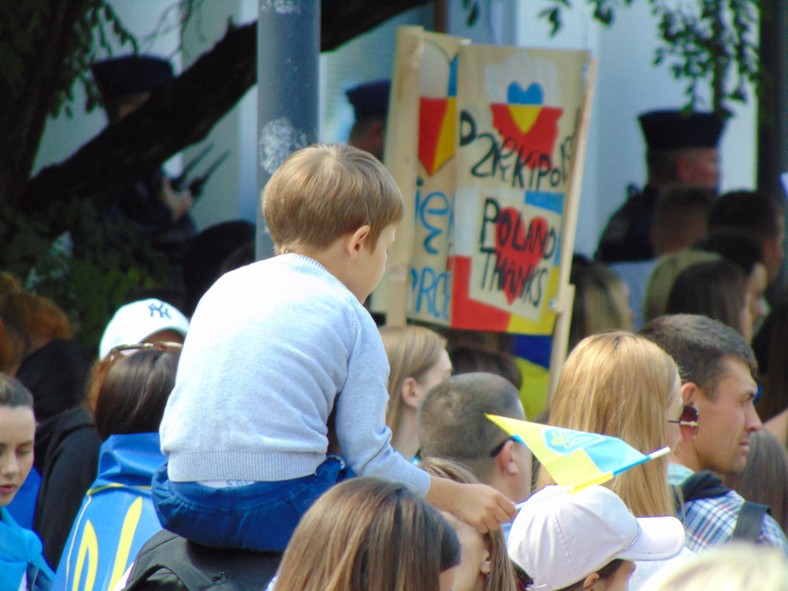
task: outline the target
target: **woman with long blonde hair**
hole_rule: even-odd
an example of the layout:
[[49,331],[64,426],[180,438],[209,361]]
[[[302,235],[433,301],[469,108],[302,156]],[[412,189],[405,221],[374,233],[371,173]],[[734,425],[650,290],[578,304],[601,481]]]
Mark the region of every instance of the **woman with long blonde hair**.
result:
[[[555,426],[618,437],[644,454],[666,446],[674,449],[682,435],[677,422],[683,411],[683,403],[679,394],[680,380],[676,364],[660,347],[643,337],[622,331],[591,335],[579,342],[568,357],[562,371],[550,406],[549,423]],[[676,515],[673,496],[667,477],[668,456],[663,456],[632,468],[607,484],[627,505],[636,516]],[[539,475],[537,489],[554,482],[543,468]]]
[[396,327],[382,327],[380,331],[390,366],[390,371],[387,388],[389,395],[386,417],[386,423],[392,431],[392,446],[407,458],[412,458],[419,449],[417,412],[422,400],[428,391],[435,385],[451,376],[452,366],[446,347],[446,339],[428,328],[412,325]]

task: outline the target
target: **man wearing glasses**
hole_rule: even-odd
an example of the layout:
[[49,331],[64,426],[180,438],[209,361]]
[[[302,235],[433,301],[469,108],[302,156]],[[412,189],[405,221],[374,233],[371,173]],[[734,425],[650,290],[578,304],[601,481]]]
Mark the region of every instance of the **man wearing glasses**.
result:
[[[486,413],[522,420],[526,418],[517,388],[502,376],[484,372],[474,372],[454,376],[433,387],[427,394],[419,411],[419,440],[421,448],[416,456],[421,459],[430,457],[452,460],[462,463],[483,483],[491,486],[516,502],[525,500],[531,492],[532,454],[517,436],[510,436],[487,418]],[[504,524],[503,529],[506,534],[509,524]]]
[[[702,482],[697,473],[708,471],[720,476],[739,473],[746,467],[750,437],[761,428],[761,422],[753,405],[758,389],[754,377],[757,367],[753,352],[739,333],[717,321],[699,315],[669,315],[656,318],[644,327],[640,333],[655,342],[671,355],[679,366],[682,381],[681,394],[686,406],[679,421],[683,436],[676,448],[669,471],[670,484],[681,485],[686,495],[688,482]],[[749,518],[744,516],[758,506],[744,500],[738,493],[720,486],[718,479],[706,473],[705,481],[715,486],[708,486],[702,499],[691,495],[679,512],[687,533],[687,546],[694,551],[726,542],[736,537],[755,539],[759,543],[780,547],[788,556],[788,543],[781,528],[770,515],[760,512]]]

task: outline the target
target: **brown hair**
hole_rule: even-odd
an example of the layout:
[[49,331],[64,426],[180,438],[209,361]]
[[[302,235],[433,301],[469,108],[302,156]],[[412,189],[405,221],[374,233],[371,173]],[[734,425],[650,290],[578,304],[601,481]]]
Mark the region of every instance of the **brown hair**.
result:
[[93,374],[89,391],[95,393],[95,424],[101,438],[105,441],[110,435],[154,432],[158,430],[167,400],[174,386],[176,372],[180,353],[176,351],[166,351],[158,349],[136,351],[129,355],[116,354],[99,361]]
[[717,197],[717,193],[712,189],[695,185],[679,183],[669,186],[661,191],[655,208],[652,235],[655,251],[660,254],[675,252],[690,247],[696,242],[707,234],[707,221],[709,213]]
[[403,215],[404,205],[402,195],[390,174],[376,158],[367,152],[342,144],[316,144],[293,153],[268,181],[263,194],[263,212],[277,253],[302,252],[314,249],[325,249],[337,239],[368,224],[371,228],[367,238],[369,247],[374,250],[380,233],[389,225],[399,223]]
[[507,437],[506,433],[486,417],[486,413],[519,419],[525,419],[518,391],[511,382],[500,376],[489,373],[478,372],[453,376],[433,388],[424,399],[419,414],[419,439],[422,458],[439,457],[459,462],[468,467],[475,476],[485,482],[488,478],[495,464],[490,452]]
[[772,515],[785,531],[788,527],[788,454],[782,443],[770,432],[764,429],[751,434],[746,466],[742,472],[725,476],[725,485],[735,490],[749,501],[765,504],[771,508]]
[[344,481],[323,494],[301,519],[283,556],[276,584],[277,589],[307,591],[431,591],[438,589],[440,573],[458,564],[460,559],[460,543],[453,529],[437,510],[400,484],[367,477],[361,477]]
[[602,331],[612,329],[633,330],[632,315],[627,296],[626,283],[603,263],[592,261],[586,261],[576,256],[573,260],[571,271],[570,281],[575,287],[575,293],[570,326],[568,350],[570,350],[585,337]]
[[699,314],[717,320],[741,333],[748,339],[752,336],[744,333],[742,320],[747,302],[747,276],[733,263],[726,260],[718,260],[693,264],[685,269],[677,276],[669,293],[666,308],[666,314]]
[[388,385],[389,401],[386,414],[386,423],[395,434],[398,429],[402,412],[402,402],[401,389],[407,378],[411,377],[419,381],[423,378],[425,373],[438,363],[441,353],[446,347],[446,340],[435,332],[427,328],[419,326],[402,326],[398,327],[381,327],[380,332],[389,362],[390,370]]
[[74,330],[71,322],[65,312],[53,301],[48,298],[20,289],[12,289],[13,285],[7,277],[0,293],[0,370],[13,373],[25,358],[39,346],[54,339],[68,339],[72,337]]
[[[506,541],[501,530],[481,534],[490,553],[490,570],[489,575],[485,580],[484,591],[517,591],[517,577],[515,566],[508,557]],[[457,463],[447,459],[427,458],[421,462],[420,467],[432,476],[448,479],[462,484],[475,484],[480,482],[468,469]]]
[[[763,334],[768,337],[768,356],[764,362],[766,372],[765,383],[765,393],[759,400],[757,406],[758,414],[764,422],[780,414],[788,408],[788,368],[785,363],[788,358],[788,290],[784,290],[780,295],[768,319],[768,332]],[[763,330],[767,328],[765,324]]]
[[693,383],[704,390],[707,396],[713,401],[716,396],[716,387],[719,381],[726,373],[725,361],[728,357],[742,361],[749,369],[752,376],[757,374],[757,363],[751,348],[739,332],[718,321],[700,315],[684,314],[662,315],[648,323],[639,333],[661,347],[675,360],[678,365],[682,381]]
[[[619,331],[590,336],[579,343],[568,357],[561,373],[550,407],[549,425],[618,437],[642,453],[649,453],[668,445],[668,410],[678,391],[679,379],[676,364],[663,350],[645,338],[629,333]],[[640,516],[675,515],[673,496],[667,478],[667,457],[663,456],[640,465],[616,477],[609,486],[627,505],[634,514]],[[555,483],[545,470],[540,469],[538,488]]]

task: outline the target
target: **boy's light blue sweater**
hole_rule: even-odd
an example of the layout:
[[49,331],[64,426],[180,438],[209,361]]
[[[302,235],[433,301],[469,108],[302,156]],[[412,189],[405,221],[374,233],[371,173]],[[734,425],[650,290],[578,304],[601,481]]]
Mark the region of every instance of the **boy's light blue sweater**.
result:
[[327,420],[336,403],[336,430],[344,459],[357,474],[398,481],[422,495],[429,489],[429,476],[392,449],[384,419],[387,401],[388,362],[375,322],[354,295],[336,278],[314,259],[289,253],[261,261],[226,274],[205,294],[194,313],[180,360],[175,388],[168,402],[160,430],[163,452],[169,455],[168,475],[172,482],[226,480],[279,481],[311,475],[325,459],[327,450]]

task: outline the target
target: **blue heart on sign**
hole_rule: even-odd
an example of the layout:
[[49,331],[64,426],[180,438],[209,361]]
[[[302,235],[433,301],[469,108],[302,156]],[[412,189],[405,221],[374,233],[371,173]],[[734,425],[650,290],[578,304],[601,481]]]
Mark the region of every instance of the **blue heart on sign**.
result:
[[542,87],[535,83],[530,84],[527,90],[523,90],[521,86],[516,82],[511,82],[507,90],[507,104],[537,105],[543,105],[544,103]]
[[547,429],[544,433],[545,445],[554,452],[564,455],[568,454],[578,449],[584,448],[594,443],[604,440],[604,437],[598,434],[582,432],[558,428]]

